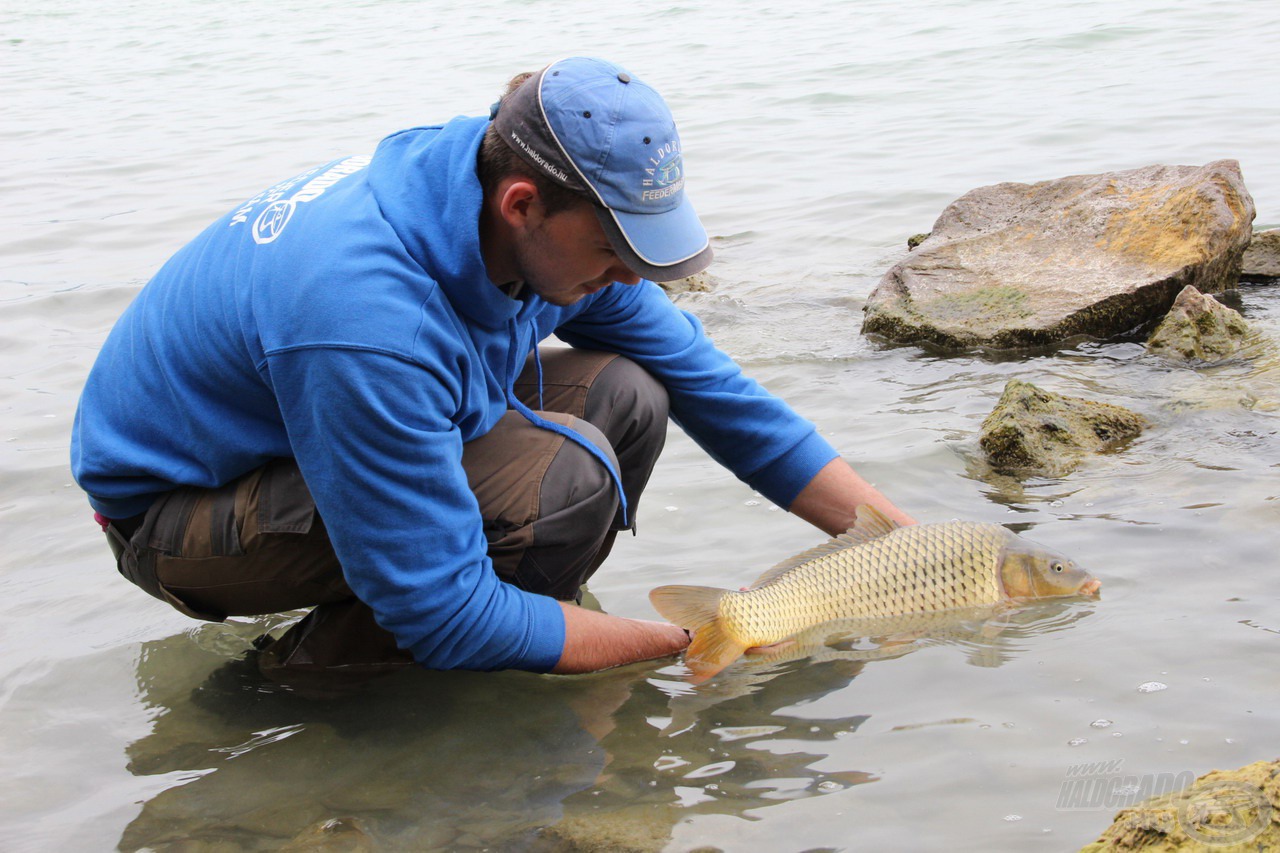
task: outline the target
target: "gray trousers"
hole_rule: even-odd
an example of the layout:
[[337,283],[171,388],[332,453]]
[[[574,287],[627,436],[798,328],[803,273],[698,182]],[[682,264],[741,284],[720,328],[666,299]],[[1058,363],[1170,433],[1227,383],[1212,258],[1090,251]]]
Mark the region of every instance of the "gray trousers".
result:
[[[372,675],[413,663],[349,588],[309,491],[293,459],[278,459],[217,489],[185,487],[163,495],[142,517],[110,523],[106,531],[123,576],[190,617],[212,621],[312,607],[307,616],[261,650],[259,663],[266,675],[286,679],[293,673],[328,671]],[[524,590],[571,601],[608,555],[622,522],[613,479],[595,457],[565,437],[537,427],[510,410],[491,432],[464,445],[463,466],[481,509],[490,558],[498,576]],[[576,429],[617,462],[632,517],[665,440],[668,404],[664,388],[635,363],[615,355],[569,349],[544,351],[541,416]],[[516,383],[516,395],[529,407],[539,410],[538,389],[531,364]]]

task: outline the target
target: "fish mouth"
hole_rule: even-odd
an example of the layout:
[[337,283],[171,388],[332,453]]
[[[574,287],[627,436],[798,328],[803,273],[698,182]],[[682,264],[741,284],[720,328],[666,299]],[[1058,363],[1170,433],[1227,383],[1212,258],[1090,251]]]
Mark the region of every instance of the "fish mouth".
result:
[[1091,578],[1080,587],[1079,593],[1086,596],[1095,597],[1099,596],[1101,585],[1101,581],[1095,578]]

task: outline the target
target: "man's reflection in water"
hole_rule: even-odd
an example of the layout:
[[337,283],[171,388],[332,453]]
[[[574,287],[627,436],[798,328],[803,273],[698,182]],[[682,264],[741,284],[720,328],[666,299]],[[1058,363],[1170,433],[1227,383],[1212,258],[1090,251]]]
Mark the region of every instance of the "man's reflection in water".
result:
[[[172,785],[145,803],[120,840],[121,850],[322,848],[419,849],[493,846],[505,849],[621,848],[660,850],[670,839],[674,825],[696,814],[741,814],[789,800],[832,793],[876,778],[853,767],[831,769],[831,743],[865,723],[865,715],[817,719],[788,716],[785,709],[847,688],[870,659],[898,656],[918,646],[912,642],[870,650],[843,645],[793,648],[791,653],[740,664],[695,691],[679,683],[678,663],[637,664],[589,676],[566,677],[408,670],[346,695],[316,700],[278,691],[239,675],[230,651],[245,647],[262,625],[212,625],[143,646],[137,674],[142,701],[154,710],[153,730],[128,748],[129,769],[138,776],[170,776]],[[966,652],[976,665],[999,665],[1016,646],[1018,627],[987,637],[978,632]]]
[[[129,747],[129,770],[139,775],[170,774],[175,784],[147,802],[122,835],[120,849],[203,849],[274,849],[337,818],[348,844],[354,831],[380,846],[410,849],[445,848],[517,837],[560,818],[563,798],[594,783],[606,761],[598,741],[574,707],[590,707],[607,719],[612,698],[600,690],[594,703],[582,695],[591,685],[518,673],[484,674],[408,670],[343,696],[323,699],[304,698],[237,677],[237,664],[182,635],[144,645],[137,673],[143,700],[155,709],[153,731]],[[194,675],[180,685],[182,672]]]

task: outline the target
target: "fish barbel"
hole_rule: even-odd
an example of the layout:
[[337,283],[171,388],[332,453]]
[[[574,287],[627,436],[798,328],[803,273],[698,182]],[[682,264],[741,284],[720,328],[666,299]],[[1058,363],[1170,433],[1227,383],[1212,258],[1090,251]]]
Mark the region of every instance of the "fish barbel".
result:
[[1067,558],[1016,535],[999,524],[960,521],[901,527],[871,506],[860,506],[852,530],[775,566],[743,591],[680,585],[662,586],[649,592],[653,607],[668,620],[695,633],[685,658],[697,682],[711,677],[751,648],[773,645],[807,629],[834,620],[863,619],[874,620],[910,614],[989,606],[1011,601],[1097,593],[1101,583]]

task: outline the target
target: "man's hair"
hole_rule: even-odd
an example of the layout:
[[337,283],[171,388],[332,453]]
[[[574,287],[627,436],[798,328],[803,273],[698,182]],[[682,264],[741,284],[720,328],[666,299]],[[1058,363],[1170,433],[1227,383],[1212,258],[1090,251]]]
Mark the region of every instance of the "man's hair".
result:
[[[491,122],[486,130],[477,158],[477,173],[486,197],[491,195],[503,179],[513,175],[529,180],[536,188],[549,216],[563,212],[590,201],[585,195],[570,190],[551,180],[521,157],[514,149],[501,138]],[[534,72],[522,72],[510,80],[499,103],[505,103],[509,96],[534,75]]]

